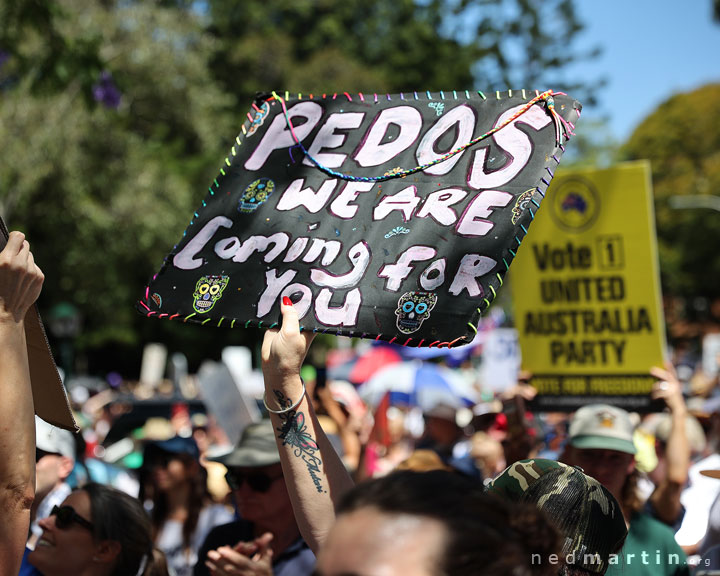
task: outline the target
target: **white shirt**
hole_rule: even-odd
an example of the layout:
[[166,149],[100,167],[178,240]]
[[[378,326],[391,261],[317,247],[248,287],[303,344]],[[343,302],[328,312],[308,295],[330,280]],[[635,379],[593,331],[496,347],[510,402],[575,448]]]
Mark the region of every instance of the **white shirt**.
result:
[[696,544],[704,537],[709,519],[710,508],[720,491],[720,480],[700,475],[700,470],[716,469],[720,468],[720,454],[713,454],[692,465],[689,470],[689,484],[681,494],[681,502],[686,511],[680,528],[674,537],[680,546],[690,546]]
[[219,504],[213,504],[202,509],[199,515],[198,522],[190,541],[190,549],[185,549],[183,542],[183,523],[176,520],[167,520],[158,534],[156,546],[165,553],[170,573],[175,576],[191,576],[198,559],[197,553],[210,530],[217,525],[228,523],[235,519],[233,514],[226,506]]

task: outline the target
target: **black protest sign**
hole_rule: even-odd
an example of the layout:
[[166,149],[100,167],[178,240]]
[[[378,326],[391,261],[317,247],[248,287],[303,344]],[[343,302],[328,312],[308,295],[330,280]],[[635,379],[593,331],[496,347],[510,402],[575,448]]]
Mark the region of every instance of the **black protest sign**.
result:
[[280,298],[291,297],[305,330],[390,341],[409,346],[450,346],[472,341],[479,316],[490,306],[543,198],[581,105],[563,93],[518,91],[490,94],[464,92],[385,95],[340,94],[292,98],[275,94],[257,98],[237,139],[186,231],[146,290],[138,309],[147,316],[224,327],[273,327],[279,320]]

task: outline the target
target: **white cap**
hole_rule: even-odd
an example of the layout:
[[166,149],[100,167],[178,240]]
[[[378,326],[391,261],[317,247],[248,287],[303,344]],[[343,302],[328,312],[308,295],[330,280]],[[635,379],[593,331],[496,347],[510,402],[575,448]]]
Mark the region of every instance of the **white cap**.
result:
[[74,461],[76,456],[75,441],[71,432],[51,425],[36,416],[35,418],[36,428],[36,447],[45,452],[62,455],[69,458]]
[[438,403],[427,409],[423,410],[423,415],[454,422],[456,422],[456,419],[458,408],[444,403]]

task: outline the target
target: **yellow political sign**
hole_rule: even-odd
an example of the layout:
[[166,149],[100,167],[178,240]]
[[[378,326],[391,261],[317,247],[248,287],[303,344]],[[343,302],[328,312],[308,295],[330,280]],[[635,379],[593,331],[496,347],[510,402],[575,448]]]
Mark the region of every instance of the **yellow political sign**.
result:
[[635,410],[649,409],[653,379],[647,371],[654,365],[662,365],[665,333],[661,310],[657,250],[649,166],[648,162],[632,162],[607,169],[565,171],[554,179],[512,266],[512,283],[514,310],[522,354],[523,368],[534,373],[533,384],[538,390],[537,408],[543,410],[572,410],[589,402],[606,402]]

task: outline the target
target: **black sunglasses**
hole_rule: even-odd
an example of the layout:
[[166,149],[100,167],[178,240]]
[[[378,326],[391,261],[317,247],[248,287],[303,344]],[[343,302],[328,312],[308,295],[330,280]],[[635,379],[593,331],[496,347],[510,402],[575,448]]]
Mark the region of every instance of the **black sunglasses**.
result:
[[82,517],[69,505],[59,507],[55,505],[51,511],[50,515],[55,517],[55,524],[59,530],[65,530],[71,527],[73,523],[75,523],[91,531],[94,531],[94,525],[89,521]]
[[264,473],[257,472],[246,474],[236,470],[228,469],[225,476],[226,481],[232,490],[239,490],[246,480],[252,490],[256,492],[263,493],[268,492],[274,482],[283,476],[282,475],[274,476],[270,476]]

